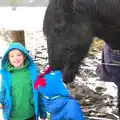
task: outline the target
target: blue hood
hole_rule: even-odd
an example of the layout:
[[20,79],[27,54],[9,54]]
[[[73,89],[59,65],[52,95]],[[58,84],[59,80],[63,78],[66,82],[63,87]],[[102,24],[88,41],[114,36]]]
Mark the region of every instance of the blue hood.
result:
[[3,70],[8,59],[8,55],[9,51],[14,50],[12,49],[17,49],[24,53],[27,57],[27,58],[31,65],[33,63],[33,59],[32,58],[27,51],[23,45],[19,43],[11,43],[8,48],[3,57],[1,63],[1,67]]

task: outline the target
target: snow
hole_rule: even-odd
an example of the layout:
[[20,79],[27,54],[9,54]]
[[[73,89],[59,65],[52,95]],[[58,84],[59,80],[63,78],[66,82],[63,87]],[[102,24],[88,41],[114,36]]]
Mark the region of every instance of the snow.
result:
[[0,13],[1,17],[0,22],[0,28],[4,28],[13,30],[30,29],[28,30],[33,29],[31,30],[36,29],[34,30],[39,29],[40,29],[41,26],[42,28],[42,23],[44,15],[46,8],[47,7],[32,7],[34,8],[28,7],[17,7],[16,11],[12,11],[12,8],[10,7],[6,8],[0,8]]

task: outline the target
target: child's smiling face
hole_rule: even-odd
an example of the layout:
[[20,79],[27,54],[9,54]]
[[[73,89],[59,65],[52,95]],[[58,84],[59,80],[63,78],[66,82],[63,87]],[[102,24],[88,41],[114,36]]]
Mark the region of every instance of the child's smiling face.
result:
[[15,50],[11,50],[8,55],[8,58],[11,64],[11,66],[12,64],[14,68],[22,68],[24,65],[25,56],[20,50],[14,49]]

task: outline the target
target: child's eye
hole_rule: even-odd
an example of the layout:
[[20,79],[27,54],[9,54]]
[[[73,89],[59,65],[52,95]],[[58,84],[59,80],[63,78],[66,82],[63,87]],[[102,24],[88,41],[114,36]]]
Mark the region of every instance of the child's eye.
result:
[[18,56],[23,56],[20,54],[18,54]]
[[13,57],[15,56],[11,56],[9,57]]

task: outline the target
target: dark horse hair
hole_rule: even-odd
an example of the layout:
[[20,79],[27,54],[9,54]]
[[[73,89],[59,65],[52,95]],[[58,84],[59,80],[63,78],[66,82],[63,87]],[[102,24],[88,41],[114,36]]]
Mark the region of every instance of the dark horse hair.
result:
[[[48,49],[49,63],[51,66],[53,70],[54,70],[58,69],[62,71],[64,80],[67,84],[67,82],[71,82],[74,80],[75,76],[78,72],[80,63],[86,56],[89,50],[92,41],[94,36],[96,36],[102,38],[112,49],[116,49],[120,50],[120,0],[50,0],[50,2],[47,8],[44,19],[43,28],[44,35],[46,36]],[[120,114],[120,104],[118,104],[119,112],[119,116]],[[118,91],[118,96],[120,96],[120,91],[119,93]],[[120,97],[118,99],[119,103],[120,101]],[[119,86],[119,82],[117,85]]]

